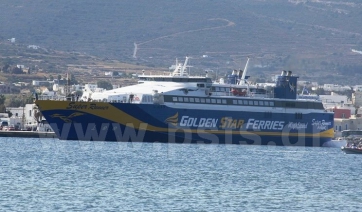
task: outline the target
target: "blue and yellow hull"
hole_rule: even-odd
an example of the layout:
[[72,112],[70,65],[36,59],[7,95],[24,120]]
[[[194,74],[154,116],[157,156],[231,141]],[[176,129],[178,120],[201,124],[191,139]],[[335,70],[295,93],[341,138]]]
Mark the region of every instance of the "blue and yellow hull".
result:
[[140,142],[198,143],[219,144],[246,144],[292,146],[321,146],[334,137],[333,124],[333,113],[317,112],[304,114],[302,119],[296,119],[295,114],[273,112],[267,116],[263,112],[243,111],[230,111],[194,109],[181,109],[173,108],[163,105],[91,102],[78,102],[43,100],[38,100],[36,103],[44,116],[51,126],[59,139],[68,140],[111,141]]

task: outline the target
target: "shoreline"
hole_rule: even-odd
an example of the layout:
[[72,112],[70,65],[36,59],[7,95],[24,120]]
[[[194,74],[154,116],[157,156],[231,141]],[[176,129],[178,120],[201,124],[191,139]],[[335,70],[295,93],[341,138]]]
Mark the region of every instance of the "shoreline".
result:
[[0,137],[17,137],[34,138],[57,138],[56,134],[53,132],[47,132],[29,131],[0,131]]

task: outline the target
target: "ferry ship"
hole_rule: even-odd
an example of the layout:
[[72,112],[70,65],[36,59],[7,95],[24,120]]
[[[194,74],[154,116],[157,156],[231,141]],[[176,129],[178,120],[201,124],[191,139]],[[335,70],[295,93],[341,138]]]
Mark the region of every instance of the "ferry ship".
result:
[[143,142],[229,144],[279,145],[284,146],[322,146],[334,137],[333,122],[333,113],[325,110],[321,101],[304,99],[298,99],[296,88],[298,77],[293,75],[291,71],[283,71],[277,78],[275,85],[263,86],[252,85],[248,83],[246,74],[247,64],[243,72],[235,70],[222,82],[216,83],[208,76],[190,76],[187,72],[188,56],[184,63],[178,63],[171,75],[140,75],[138,84],[101,92],[97,92],[79,99],[72,98],[65,101],[57,100],[43,100],[37,97],[35,103],[60,140],[68,140]]

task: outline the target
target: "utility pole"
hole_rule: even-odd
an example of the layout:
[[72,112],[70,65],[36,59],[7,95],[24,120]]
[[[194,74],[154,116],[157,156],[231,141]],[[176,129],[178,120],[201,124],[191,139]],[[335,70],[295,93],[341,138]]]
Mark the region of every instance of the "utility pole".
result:
[[23,101],[23,107],[22,122],[22,129],[25,129],[25,94],[23,93],[22,95],[23,99],[22,97]]

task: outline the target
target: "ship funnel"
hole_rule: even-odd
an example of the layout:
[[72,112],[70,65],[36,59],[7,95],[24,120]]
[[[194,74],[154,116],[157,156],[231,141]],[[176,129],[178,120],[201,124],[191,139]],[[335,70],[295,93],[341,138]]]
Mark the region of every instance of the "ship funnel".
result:
[[296,91],[297,81],[298,77],[296,76],[289,76],[289,72],[288,75],[286,75],[278,76],[277,79],[276,84],[274,88],[274,96],[275,98],[284,99],[296,99],[297,96]]
[[288,71],[287,76],[292,76],[292,71]]
[[288,73],[284,70],[281,72],[281,76],[286,76],[287,74]]

